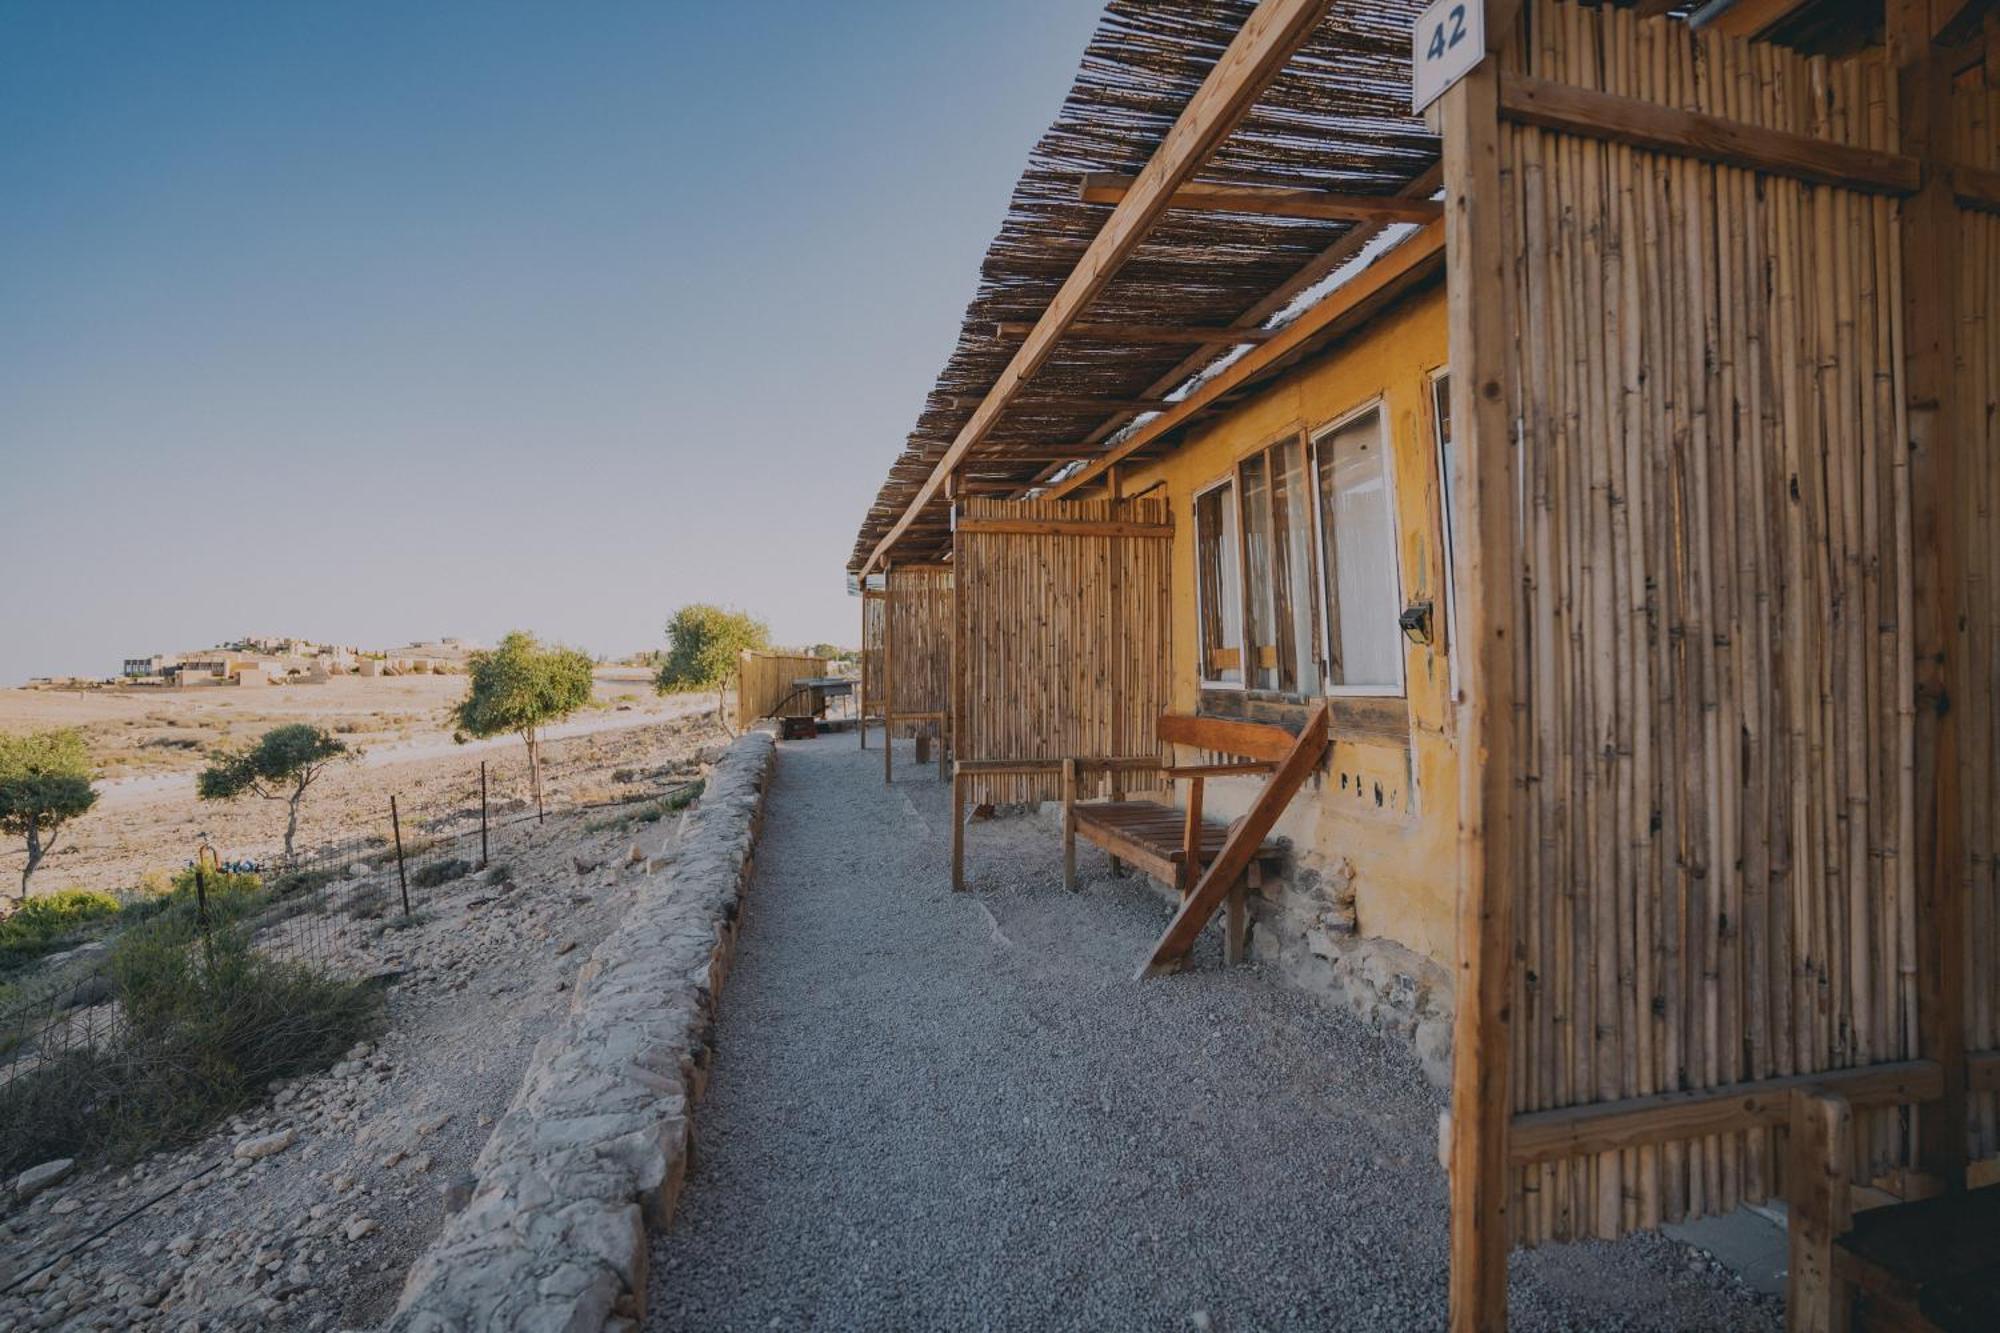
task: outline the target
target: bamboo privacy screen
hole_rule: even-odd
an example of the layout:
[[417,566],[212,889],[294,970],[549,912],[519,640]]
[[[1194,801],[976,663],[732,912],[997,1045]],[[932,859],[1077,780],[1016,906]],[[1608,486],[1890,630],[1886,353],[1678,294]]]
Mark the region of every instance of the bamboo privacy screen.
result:
[[[965,500],[954,541],[959,593],[959,659],[954,731],[960,760],[1049,760],[1157,755],[1155,722],[1170,701],[1170,513],[1164,499],[1069,501],[974,498]],[[1060,773],[968,775],[973,803],[1014,803],[1053,799],[1060,794]]]
[[880,695],[886,735],[892,736],[897,725],[906,725],[909,734],[939,734],[947,718],[950,702],[953,575],[950,566],[936,565],[891,566],[885,578],[883,671]]
[[859,712],[861,740],[865,746],[866,721],[879,716],[881,704],[882,656],[884,626],[885,594],[879,589],[865,587],[862,591],[862,622],[860,651]]
[[[2000,1049],[2000,725],[2000,558],[2000,535],[1994,527],[2000,508],[2000,338],[1992,326],[1993,312],[2000,309],[2000,215],[1962,208],[1959,214],[1965,281],[1960,293],[1959,382],[1962,393],[1960,421],[1977,424],[1976,446],[1962,453],[1960,501],[1965,507],[1968,577],[1966,600],[1970,678],[1961,721],[1962,805],[1968,857],[1966,1038],[1971,1051]],[[1956,92],[1955,160],[1974,168],[2000,169],[2000,81],[1975,70]],[[1995,1094],[1975,1092],[1968,1105],[1970,1149],[1975,1159],[2000,1155]]]
[[[1530,779],[1522,823],[1512,1061],[1517,1112],[1908,1058],[1915,1054],[1910,514],[1900,388],[1900,259],[1895,201],[1518,125],[1503,129],[1524,502],[1520,738]],[[1891,147],[1893,96],[1879,62],[1833,63],[1613,10],[1542,2],[1515,61],[1528,74],[1861,146]],[[1724,1210],[1777,1189],[1772,1131],[1761,1130],[1520,1168],[1513,1212],[1517,1241],[1603,1236]],[[1855,1177],[1866,1180],[1906,1162],[1909,1112],[1857,1116]]]
[[787,700],[794,692],[794,681],[801,678],[824,676],[827,659],[805,655],[745,650],[739,656],[738,685],[736,703],[736,728],[741,731],[783,705],[783,716],[807,716],[813,710],[809,693]]

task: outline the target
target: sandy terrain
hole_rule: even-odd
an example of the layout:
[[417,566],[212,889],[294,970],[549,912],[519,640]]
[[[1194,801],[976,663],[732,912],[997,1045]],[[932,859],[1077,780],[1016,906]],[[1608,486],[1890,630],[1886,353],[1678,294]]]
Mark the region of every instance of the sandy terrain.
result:
[[[497,811],[526,799],[525,749],[513,737],[456,745],[444,715],[465,689],[464,677],[407,677],[382,680],[338,679],[321,686],[282,687],[253,692],[221,688],[144,695],[0,690],[0,729],[77,725],[91,738],[94,755],[146,752],[147,768],[101,781],[98,807],[67,829],[34,878],[37,894],[78,886],[117,892],[131,890],[150,871],[171,871],[189,862],[203,834],[225,859],[267,859],[282,846],[283,804],[247,797],[232,803],[202,803],[195,798],[192,778],[206,744],[246,742],[268,727],[299,720],[330,726],[364,754],[329,770],[306,797],[297,847],[302,854],[331,843],[387,833],[390,795],[397,794],[405,827],[421,830],[432,816],[476,802],[479,764],[488,763],[490,797]],[[712,695],[656,696],[641,672],[599,679],[597,704],[549,733],[544,770],[552,809],[612,794],[611,773],[636,764],[659,743],[694,744],[722,739]],[[25,853],[12,843],[0,848],[0,884],[17,881]],[[202,737],[193,749],[149,747],[147,735]]]

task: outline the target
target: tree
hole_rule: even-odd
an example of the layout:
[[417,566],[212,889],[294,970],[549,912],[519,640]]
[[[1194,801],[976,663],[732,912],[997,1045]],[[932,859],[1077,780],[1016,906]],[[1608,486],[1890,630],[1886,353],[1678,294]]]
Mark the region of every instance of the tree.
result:
[[475,653],[468,660],[469,691],[453,712],[454,720],[461,732],[478,738],[513,733],[523,738],[529,757],[531,794],[539,805],[542,793],[539,753],[542,727],[572,715],[590,699],[593,688],[592,659],[580,651],[559,646],[542,647],[535,636],[522,630],[507,634],[497,649]]
[[202,800],[232,800],[246,793],[287,803],[287,823],[284,838],[284,858],[291,862],[301,805],[309,787],[330,764],[359,753],[324,729],[301,723],[280,726],[267,731],[253,746],[241,751],[218,751],[211,753],[209,766],[197,776],[197,795]]
[[677,609],[666,628],[669,650],[655,678],[656,690],[662,694],[713,689],[725,730],[729,730],[723,692],[735,674],[741,651],[768,648],[771,639],[767,625],[749,615],[709,604],[696,603]]
[[27,898],[32,874],[53,848],[61,825],[84,814],[94,805],[98,794],[92,789],[88,755],[81,734],[73,730],[54,730],[17,736],[0,735],[0,833],[25,839],[27,858],[21,874],[21,901]]

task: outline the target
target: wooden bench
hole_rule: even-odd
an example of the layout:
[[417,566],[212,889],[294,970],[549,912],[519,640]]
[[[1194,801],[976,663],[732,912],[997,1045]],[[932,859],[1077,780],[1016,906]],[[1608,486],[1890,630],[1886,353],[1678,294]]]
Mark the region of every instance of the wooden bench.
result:
[[[1159,774],[1189,782],[1185,809],[1159,801],[1122,799],[1115,791],[1110,801],[1077,801],[1077,767],[1067,762],[1064,769],[1064,886],[1075,887],[1076,842],[1079,837],[1111,854],[1114,872],[1126,861],[1179,891],[1184,915],[1205,874],[1217,866],[1257,810],[1230,824],[1204,815],[1204,784],[1210,777],[1277,775],[1302,741],[1278,726],[1165,713],[1158,719],[1156,735],[1162,743],[1230,756],[1226,761],[1161,765]],[[1225,958],[1230,964],[1241,961],[1245,941],[1247,888],[1260,887],[1265,870],[1275,870],[1282,855],[1282,846],[1266,839],[1275,813],[1245,842],[1218,896],[1226,899]],[[1315,715],[1323,739],[1323,711]]]

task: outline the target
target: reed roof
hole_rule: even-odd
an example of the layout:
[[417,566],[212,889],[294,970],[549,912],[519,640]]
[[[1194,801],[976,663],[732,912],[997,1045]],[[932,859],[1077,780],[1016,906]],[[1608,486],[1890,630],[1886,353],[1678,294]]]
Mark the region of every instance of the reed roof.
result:
[[[957,342],[860,529],[850,568],[858,570],[900,516],[1005,367],[1019,342],[997,336],[997,322],[1035,322],[1112,212],[1112,205],[1081,202],[1078,188],[1085,173],[1139,173],[1254,7],[1256,0],[1109,0],[1055,123],[1033,150],[985,260]],[[1413,0],[1346,0],[1336,5],[1196,177],[1202,183],[1287,186],[1377,195],[1430,193],[1440,145],[1410,111],[1410,28],[1421,6]],[[1357,223],[1176,210],[1168,212],[1083,316],[1086,323],[1208,326],[1268,324],[1273,309],[1324,277]],[[1026,399],[1150,399],[1162,396],[1216,358],[1186,346],[1084,340],[1067,335],[1021,396]],[[966,482],[1032,484],[1052,472],[1051,453],[1074,446],[1076,458],[1092,458],[1132,415],[1054,407],[1013,406],[959,470]],[[949,543],[942,500],[898,543],[897,559],[929,559]]]

